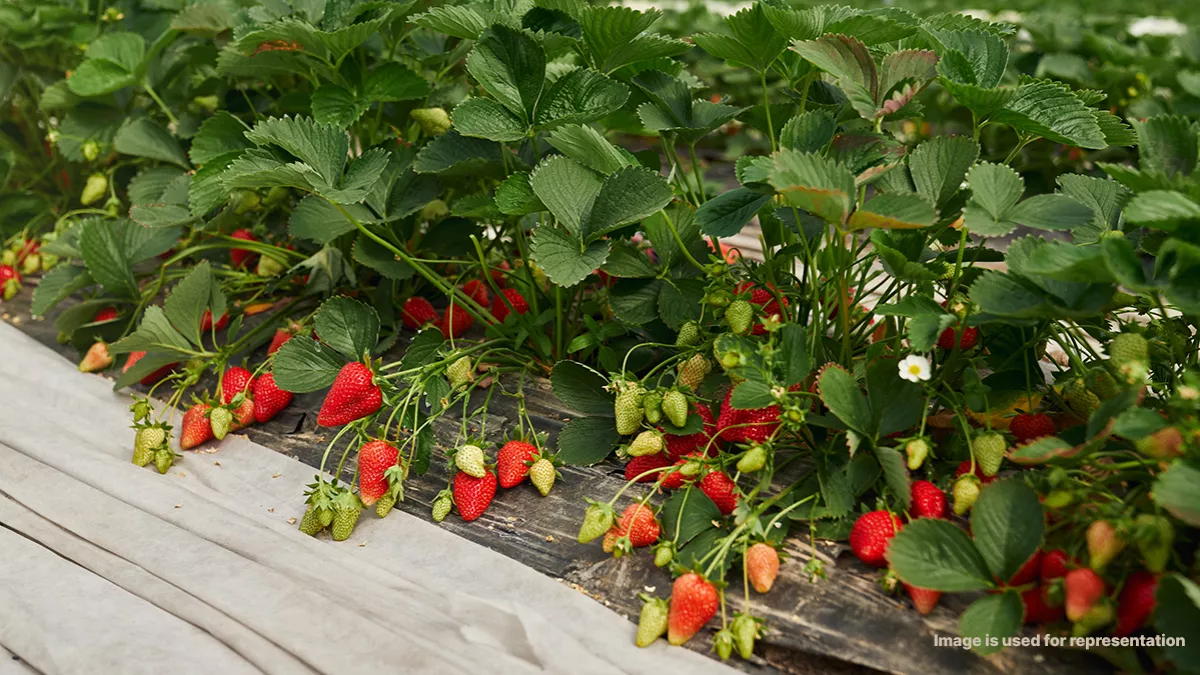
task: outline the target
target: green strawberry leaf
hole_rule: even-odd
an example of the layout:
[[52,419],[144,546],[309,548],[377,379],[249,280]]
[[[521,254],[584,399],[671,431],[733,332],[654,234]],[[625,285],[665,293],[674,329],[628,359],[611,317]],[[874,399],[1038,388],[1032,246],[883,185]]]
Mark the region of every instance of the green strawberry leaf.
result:
[[990,655],[1003,649],[1003,640],[1017,634],[1021,627],[1024,616],[1023,604],[1017,591],[1009,590],[999,594],[987,596],[975,601],[964,611],[959,620],[959,630],[961,637],[973,639],[973,650],[980,655]]
[[375,309],[356,300],[340,295],[329,299],[321,305],[314,318],[314,327],[320,340],[350,360],[360,360],[365,353],[370,353],[377,343],[380,323]]
[[614,414],[614,394],[606,390],[607,380],[603,375],[584,364],[568,360],[557,362],[552,371],[550,377],[553,390],[558,399],[573,410],[592,415],[610,416]]
[[580,417],[570,420],[558,433],[556,457],[566,464],[576,466],[589,466],[604,460],[620,442],[620,436],[616,431],[615,425],[612,417]]
[[887,557],[892,568],[903,581],[917,587],[946,592],[963,592],[984,590],[992,587],[994,583],[986,562],[968,536],[956,526],[946,520],[923,518],[910,523],[894,537],[888,548]]
[[277,387],[295,393],[305,393],[323,389],[331,385],[345,363],[345,359],[333,349],[307,336],[299,335],[289,340],[276,352],[272,367]]
[[986,486],[981,492],[971,514],[971,527],[976,547],[994,576],[1002,581],[1010,579],[1042,544],[1045,517],[1037,494],[1020,479],[1006,479]]

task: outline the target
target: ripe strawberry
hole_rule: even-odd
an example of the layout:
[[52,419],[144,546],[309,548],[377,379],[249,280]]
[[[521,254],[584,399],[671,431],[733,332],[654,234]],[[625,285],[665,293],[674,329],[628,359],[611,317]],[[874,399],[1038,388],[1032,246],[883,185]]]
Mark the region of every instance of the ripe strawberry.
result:
[[[165,365],[142,378],[139,383],[146,386],[154,384],[170,373],[177,364],[173,363]],[[121,372],[126,372],[131,368],[148,353],[144,351],[137,351],[129,353]]]
[[756,409],[736,409],[731,406],[732,389],[723,400],[717,424],[720,436],[723,440],[742,443],[763,442],[772,436],[779,423],[779,409],[775,405]]
[[280,328],[276,330],[268,349],[268,354],[273,354],[279,350],[282,346],[284,344],[294,337],[294,333],[284,328]]
[[659,538],[661,530],[652,510],[648,506],[640,504],[631,504],[623,512],[615,527],[618,537],[628,536],[632,547],[641,547],[653,545]]
[[981,481],[974,475],[968,474],[959,477],[955,482],[952,489],[953,503],[953,510],[956,515],[962,516],[971,510],[981,491]]
[[443,335],[449,338],[456,338],[460,337],[470,329],[474,321],[471,315],[460,304],[453,304],[448,307],[438,325]]
[[116,307],[108,306],[101,309],[93,316],[92,323],[97,323],[109,321],[119,318],[119,313]]
[[482,477],[474,477],[464,472],[460,471],[455,474],[453,482],[453,501],[464,521],[470,522],[478,518],[486,511],[495,495],[497,484],[495,473],[487,470]]
[[717,432],[717,425],[711,411],[707,406],[697,403],[692,406],[693,412],[700,416],[703,421],[702,430],[693,434],[685,435],[665,435],[667,453],[669,458],[673,460],[695,452],[703,452],[707,450],[709,455],[715,456],[720,448],[719,442],[711,442]]
[[273,373],[265,373],[255,380],[252,387],[253,401],[253,412],[255,420],[260,423],[264,423],[272,419],[280,412],[290,404],[293,398],[293,393],[279,388],[275,383]]
[[1021,586],[1032,582],[1037,579],[1042,565],[1042,553],[1040,549],[1034,552],[1030,557],[1007,582],[1007,586]]
[[884,510],[878,510],[863,514],[856,521],[852,528],[849,540],[853,554],[863,562],[871,566],[882,567],[887,566],[886,553],[890,541],[903,526],[898,517]]
[[1043,553],[1040,563],[1040,577],[1043,582],[1065,577],[1069,570],[1069,565],[1075,564],[1062,549],[1053,549]]
[[255,420],[254,415],[254,401],[247,395],[236,408],[232,409],[232,418],[230,431],[237,431],[253,424]]
[[405,301],[401,313],[403,325],[410,330],[417,330],[427,325],[439,323],[440,318],[438,313],[427,299],[418,296],[414,296]]
[[89,348],[84,357],[79,364],[78,368],[80,372],[89,373],[101,371],[112,365],[114,359],[109,352],[107,344],[103,341],[97,341]]
[[361,446],[358,456],[358,467],[359,497],[365,506],[372,506],[389,491],[390,484],[385,475],[386,471],[391,467],[396,465],[399,452],[396,447],[382,440],[373,440]]
[[1148,341],[1138,333],[1120,333],[1113,338],[1109,344],[1107,349],[1112,366],[1119,368],[1128,364],[1144,365],[1149,363]]
[[727,515],[731,513],[736,509],[738,502],[738,495],[737,484],[724,472],[715,470],[706,474],[699,482],[699,486],[702,492],[712,500],[722,514]]
[[696,391],[712,369],[712,364],[703,354],[697,353],[679,365],[677,381],[679,385]]
[[252,389],[255,379],[252,373],[248,370],[239,366],[234,366],[226,369],[222,382],[222,389],[221,402],[224,404],[229,404],[237,394],[245,392],[247,396]]
[[506,281],[505,272],[510,271],[512,268],[507,261],[501,261],[497,266],[489,270],[489,274],[490,274],[494,283],[499,287],[503,289],[506,285]]
[[725,312],[725,320],[733,334],[739,335],[743,335],[749,331],[754,320],[754,310],[750,303],[744,300],[737,299],[730,303]]
[[907,467],[912,471],[918,470],[931,451],[931,447],[928,441],[923,438],[917,438],[907,443],[905,447],[907,459]]
[[[490,310],[491,313],[498,321],[503,322],[508,315],[514,311],[519,315],[523,315],[529,311],[530,307],[528,303],[525,299],[516,289],[510,288],[503,288],[501,291],[503,298],[499,295],[493,298]],[[510,310],[509,305],[513,308]]]
[[578,543],[587,543],[602,536],[612,528],[614,519],[613,510],[606,504],[591,502],[585,512],[577,538]]
[[373,382],[373,372],[361,362],[352,362],[343,366],[325,398],[317,418],[318,426],[340,426],[375,413],[382,406],[382,392]]
[[640,384],[634,383],[621,383],[614,401],[614,414],[617,432],[622,435],[628,435],[634,433],[640,426],[644,417],[644,409],[643,402],[644,390]]
[[134,450],[131,462],[140,467],[144,467],[154,460],[156,450],[167,441],[167,430],[160,425],[140,428],[135,435]]
[[553,487],[557,477],[557,472],[551,460],[547,458],[543,457],[534,462],[529,468],[530,481],[538,490],[543,497],[548,495]]
[[[973,327],[963,327],[958,342],[959,346],[963,352],[974,347],[978,339],[978,329]],[[952,350],[955,345],[956,330],[953,326],[944,330],[939,336],[937,344],[941,348],[945,350]]]
[[669,609],[668,624],[668,642],[673,645],[682,645],[703,628],[713,617],[719,608],[719,597],[716,588],[700,574],[689,572],[676,579],[673,586]]
[[[996,480],[996,476],[987,476],[983,474],[977,462],[974,471],[974,475],[984,486]],[[971,460],[965,460],[957,466],[954,477],[958,478],[971,471]]]
[[[214,329],[213,317],[210,309],[205,309],[201,317],[200,330],[204,333]],[[214,326],[217,331],[223,329],[228,325],[229,319],[229,313],[224,312]]]
[[480,279],[474,279],[467,282],[462,288],[463,292],[482,307],[489,307],[490,295],[485,284]]
[[636,478],[639,483],[655,483],[663,473],[659,472],[643,475],[650,471],[668,466],[672,464],[665,453],[658,453],[651,455],[631,458],[625,467],[625,481],[632,481]]
[[1065,612],[1062,606],[1051,606],[1046,599],[1046,586],[1038,586],[1022,592],[1021,597],[1024,608],[1024,624],[1044,624],[1062,621],[1065,617]]
[[663,412],[671,423],[677,427],[681,427],[685,425],[688,417],[688,403],[685,395],[678,390],[672,389],[665,394],[661,406]]
[[653,643],[667,631],[669,610],[667,601],[656,597],[646,597],[640,613],[635,642],[638,647],[646,647]]
[[1105,594],[1106,590],[1104,582],[1092,569],[1081,568],[1069,571],[1065,578],[1065,606],[1068,619],[1074,622],[1080,621]]
[[1045,414],[1024,413],[1016,416],[1011,420],[1009,430],[1015,437],[1017,444],[1024,444],[1042,437],[1052,436],[1057,432],[1053,420]]
[[211,407],[206,404],[197,404],[190,408],[183,416],[180,429],[180,449],[188,450],[210,440],[214,437],[213,430],[209,418]]
[[1007,450],[1007,443],[1003,435],[997,432],[985,432],[975,437],[971,444],[972,452],[980,472],[985,476],[995,476],[1001,465]]
[[1098,520],[1091,523],[1086,532],[1086,540],[1089,553],[1089,561],[1091,569],[1101,571],[1126,547],[1126,542],[1123,537],[1119,536],[1114,526],[1107,521]]
[[748,579],[753,588],[759,593],[768,593],[777,578],[780,565],[779,557],[775,548],[763,542],[759,542],[748,548],[745,553],[745,562]]
[[1156,606],[1157,577],[1148,571],[1138,570],[1129,575],[1118,598],[1117,619],[1113,634],[1117,636],[1127,636],[1143,627]]
[[910,511],[913,518],[945,518],[947,503],[945,494],[931,482],[924,480],[916,480],[911,483],[911,500]]
[[537,448],[528,442],[517,440],[513,440],[506,443],[497,451],[496,471],[500,488],[512,488],[522,482],[529,473],[530,463],[534,461],[538,454]]
[[686,457],[682,457],[675,461],[673,466],[681,467],[665,473],[662,478],[661,487],[667,490],[673,490],[681,488],[688,477],[682,472],[682,467],[690,462]]
[[904,583],[903,585],[913,602],[914,607],[920,615],[927,615],[931,613],[937,604],[941,596],[942,592],[933,590],[920,588]]
[[[231,266],[239,269],[256,256],[257,254],[247,249],[237,248],[232,248],[230,252]],[[233,238],[245,241],[257,241],[257,239],[250,230],[243,228],[235,231],[230,235]]]

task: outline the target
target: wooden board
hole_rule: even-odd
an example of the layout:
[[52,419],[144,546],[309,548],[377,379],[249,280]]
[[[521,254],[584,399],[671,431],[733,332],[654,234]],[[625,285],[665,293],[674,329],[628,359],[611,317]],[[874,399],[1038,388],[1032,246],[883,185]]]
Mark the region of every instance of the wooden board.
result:
[[[880,573],[861,564],[839,543],[818,541],[814,550],[804,538],[792,537],[786,548],[787,556],[774,589],[767,596],[752,595],[752,613],[766,619],[768,630],[750,663],[734,658],[728,663],[747,672],[855,674],[872,672],[997,674],[1006,673],[1094,673],[1111,671],[1099,658],[1063,650],[1010,649],[984,660],[963,649],[933,646],[934,635],[957,636],[957,617],[970,598],[948,595],[929,617],[920,617],[905,600],[886,596],[875,583]],[[583,546],[574,541],[587,497],[608,499],[623,485],[623,469],[615,463],[606,462],[592,467],[562,467],[562,479],[545,499],[528,483],[499,493],[488,512],[474,523],[465,523],[454,513],[440,525],[467,539],[497,551],[573,587],[634,621],[640,608],[637,592],[645,590],[667,595],[671,580],[668,573],[654,567],[647,553],[615,560],[602,552],[597,542]],[[254,441],[316,467],[333,431],[316,426],[316,414],[325,392],[298,395],[290,407],[271,422],[244,431]],[[406,484],[406,499],[397,508],[429,520],[430,502],[449,480],[443,449],[456,438],[459,421],[449,413],[434,425],[439,446],[428,474],[410,477]],[[34,320],[28,315],[32,279],[20,296],[0,306],[0,317],[74,361],[74,349],[57,344],[52,320]],[[555,399],[546,380],[526,385],[527,411],[537,428],[553,436],[573,414]],[[489,409],[488,438],[497,439],[515,422],[515,402],[508,397],[496,396]],[[812,556],[824,561],[828,578],[811,583],[801,570]],[[687,647],[709,653],[711,632],[690,642]],[[729,593],[730,614],[741,607],[741,592]],[[353,471],[349,466],[342,477],[350,481]]]

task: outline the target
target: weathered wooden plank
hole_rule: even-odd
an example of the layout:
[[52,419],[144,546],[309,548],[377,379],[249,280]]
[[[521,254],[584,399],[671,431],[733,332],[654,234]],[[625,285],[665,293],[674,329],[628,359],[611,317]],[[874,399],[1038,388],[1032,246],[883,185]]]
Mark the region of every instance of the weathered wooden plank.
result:
[[[879,572],[863,566],[836,543],[818,541],[815,550],[803,538],[792,538],[787,547],[788,558],[770,595],[751,597],[754,615],[766,617],[768,629],[752,662],[730,661],[746,672],[830,673],[867,673],[871,672],[992,674],[1038,672],[1070,674],[1106,671],[1099,659],[1061,651],[1009,650],[985,660],[961,649],[933,647],[934,634],[957,635],[956,618],[966,604],[960,596],[947,596],[930,617],[920,617],[904,602],[881,593],[875,582]],[[609,497],[624,484],[622,469],[613,462],[591,467],[562,467],[563,478],[545,499],[528,483],[502,492],[485,515],[471,524],[451,515],[441,526],[463,537],[504,554],[580,590],[627,617],[635,618],[641,606],[636,593],[652,587],[665,596],[671,581],[668,573],[654,567],[646,554],[616,560],[604,554],[596,544],[580,545],[574,540],[587,496]],[[314,423],[324,392],[297,396],[289,409],[267,424],[254,426],[244,431],[252,440],[316,467],[334,432]],[[439,446],[431,469],[425,476],[411,476],[400,509],[427,519],[432,500],[449,479],[443,450],[456,440],[459,424],[456,413],[448,413],[434,425]],[[548,382],[539,379],[525,388],[528,412],[538,429],[554,435],[571,415],[552,394]],[[5,306],[1,317],[73,360],[73,350],[56,344],[52,320],[31,320],[28,314],[29,288]],[[490,440],[497,440],[516,418],[515,401],[503,396],[492,398],[487,432]],[[824,561],[828,578],[812,584],[801,572],[806,562],[816,555]],[[742,607],[741,593],[729,593],[730,613]],[[706,652],[710,640],[694,639],[688,646]],[[353,472],[348,466],[343,477],[349,481]]]

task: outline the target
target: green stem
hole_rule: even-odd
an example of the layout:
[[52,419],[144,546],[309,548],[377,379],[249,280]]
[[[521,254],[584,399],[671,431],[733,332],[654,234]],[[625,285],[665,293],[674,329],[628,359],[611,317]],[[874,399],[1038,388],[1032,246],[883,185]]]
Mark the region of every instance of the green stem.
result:
[[178,121],[148,81],[143,81],[143,87],[147,93],[155,102],[164,113],[168,119],[171,125],[176,125]]

